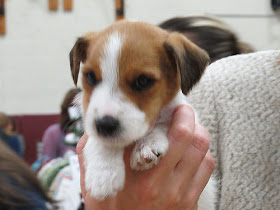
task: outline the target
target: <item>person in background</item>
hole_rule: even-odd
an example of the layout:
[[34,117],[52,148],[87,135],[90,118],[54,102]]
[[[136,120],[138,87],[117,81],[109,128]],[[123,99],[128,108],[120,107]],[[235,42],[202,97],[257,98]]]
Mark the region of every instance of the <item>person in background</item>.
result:
[[14,132],[13,131],[13,124],[11,119],[9,116],[2,112],[0,112],[0,137],[5,143],[8,146],[17,154],[22,157],[23,155],[23,138],[19,135],[18,135]]
[[215,18],[206,16],[186,16],[182,17],[175,17],[167,20],[159,24],[159,27],[166,30],[170,32],[178,32],[184,34],[187,38],[206,51],[209,55],[211,63],[219,59],[230,56],[239,54],[250,53],[254,51],[252,47],[246,43],[240,42],[238,38],[232,30],[223,22]]
[[9,117],[11,124],[10,128],[11,132],[12,133],[18,137],[20,144],[21,151],[21,155],[23,158],[25,151],[25,141],[23,136],[19,134],[17,129],[15,119],[13,117],[9,116]]
[[34,210],[32,209],[48,210],[47,205],[52,205],[53,201],[49,198],[37,179],[35,174],[31,171],[26,163],[21,159],[8,147],[4,143],[0,138],[0,203],[0,210],[7,210],[11,209],[16,210]]
[[70,118],[69,113],[68,111],[69,107],[73,106],[73,101],[76,95],[81,92],[81,88],[73,88],[75,89],[70,89],[66,94],[61,105],[61,118],[60,123],[54,124],[48,127],[44,133],[43,136],[42,140],[43,146],[43,156],[47,156],[51,159],[57,158],[58,157],[62,157],[69,151],[75,151],[75,147],[66,145],[65,142],[65,136],[68,131],[69,127],[73,124],[73,122]]

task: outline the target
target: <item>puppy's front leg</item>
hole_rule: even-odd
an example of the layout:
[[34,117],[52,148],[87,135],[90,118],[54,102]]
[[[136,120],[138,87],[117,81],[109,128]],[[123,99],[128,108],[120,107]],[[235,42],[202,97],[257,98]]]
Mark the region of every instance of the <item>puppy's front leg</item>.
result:
[[168,148],[168,146],[167,129],[165,125],[157,125],[150,134],[142,139],[138,140],[131,155],[130,164],[132,169],[139,170],[144,170],[148,169],[157,164],[159,160],[166,152]]
[[125,169],[124,165],[123,158],[124,149],[120,148],[115,148],[109,147],[99,142],[93,138],[89,138],[86,144],[84,149],[85,167],[86,171],[85,176],[85,185],[87,190],[90,190],[90,194],[94,197],[99,200],[103,200],[107,197],[114,196],[123,188],[125,179]]

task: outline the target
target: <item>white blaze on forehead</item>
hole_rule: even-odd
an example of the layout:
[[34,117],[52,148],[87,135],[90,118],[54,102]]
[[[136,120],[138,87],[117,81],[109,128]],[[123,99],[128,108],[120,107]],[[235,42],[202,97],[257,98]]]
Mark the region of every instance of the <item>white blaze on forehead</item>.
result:
[[102,139],[102,137],[98,136],[95,125],[95,120],[103,117],[107,115],[113,116],[115,118],[119,121],[122,129],[118,136],[114,137],[114,141],[109,141],[103,138],[103,142],[108,141],[108,144],[123,145],[127,145],[136,140],[143,137],[147,133],[149,126],[146,121],[145,113],[140,110],[136,105],[128,100],[118,86],[119,62],[118,62],[121,55],[121,50],[124,39],[119,32],[113,32],[108,38],[104,45],[103,52],[100,62],[100,67],[102,76],[102,80],[94,89],[88,107],[85,120],[85,129],[88,135],[98,139]]
[[122,43],[122,39],[121,35],[117,32],[113,32],[109,37],[107,42],[105,43],[104,48],[103,55],[100,64],[101,62],[102,79],[105,83],[113,85],[117,85],[118,81],[118,73],[119,71],[118,62],[121,52]]

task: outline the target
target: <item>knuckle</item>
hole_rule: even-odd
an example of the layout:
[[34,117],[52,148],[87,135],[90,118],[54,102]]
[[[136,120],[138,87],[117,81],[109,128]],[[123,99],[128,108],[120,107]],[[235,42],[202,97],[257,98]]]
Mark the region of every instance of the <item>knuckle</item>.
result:
[[170,193],[169,192],[168,201],[168,206],[169,208],[173,208],[179,206],[181,203],[181,197],[179,193],[174,191]]
[[174,128],[173,132],[174,134],[173,136],[179,140],[182,140],[186,138],[191,137],[191,135],[192,131],[190,127],[185,124],[181,123],[179,124],[175,127]]
[[138,185],[138,191],[137,189],[138,195],[138,197],[142,200],[146,202],[147,201],[155,200],[159,195],[160,194],[159,189],[157,186],[157,185],[147,182],[142,182],[142,183]]
[[185,198],[183,202],[184,209],[193,209],[197,201],[197,200],[193,194],[188,194]]
[[177,111],[179,115],[188,116],[194,117],[195,114],[193,109],[189,106],[184,104],[180,105],[174,110]]
[[215,162],[212,156],[208,153],[205,157],[204,159],[205,163],[212,172],[215,168]]
[[195,124],[194,117],[194,111],[189,107],[185,105],[182,105],[176,108],[178,109],[174,115],[176,115],[176,117],[174,117],[178,120],[174,120],[174,124],[172,124],[171,128],[168,133],[168,137],[172,139],[175,139],[179,141],[183,141],[189,138],[193,138]]
[[186,115],[189,115],[194,118],[195,114],[194,110],[189,106],[185,105],[184,104],[184,109],[182,109]]
[[151,188],[147,194],[147,196],[148,196],[150,200],[156,200],[158,198],[159,194],[159,189],[157,188],[152,188],[152,190]]
[[210,144],[210,142],[209,138],[200,134],[195,134],[193,141],[193,145],[199,150],[205,153],[206,153],[209,148]]

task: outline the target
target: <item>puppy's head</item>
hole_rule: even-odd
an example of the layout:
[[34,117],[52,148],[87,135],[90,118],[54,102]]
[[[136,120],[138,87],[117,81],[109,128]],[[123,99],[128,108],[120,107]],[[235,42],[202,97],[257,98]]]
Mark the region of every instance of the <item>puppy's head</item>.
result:
[[79,38],[70,53],[70,61],[72,74],[75,84],[77,83],[80,66],[81,61],[84,65],[82,71],[83,97],[83,104],[85,125],[85,129],[89,136],[93,136],[108,144],[119,146],[124,146],[129,144],[136,140],[145,136],[149,130],[153,127],[161,109],[173,99],[180,89],[186,94],[199,80],[209,60],[208,55],[182,35],[175,33],[169,33],[155,26],[146,23],[138,22],[134,22],[120,21],[104,30],[99,32],[90,32]]

